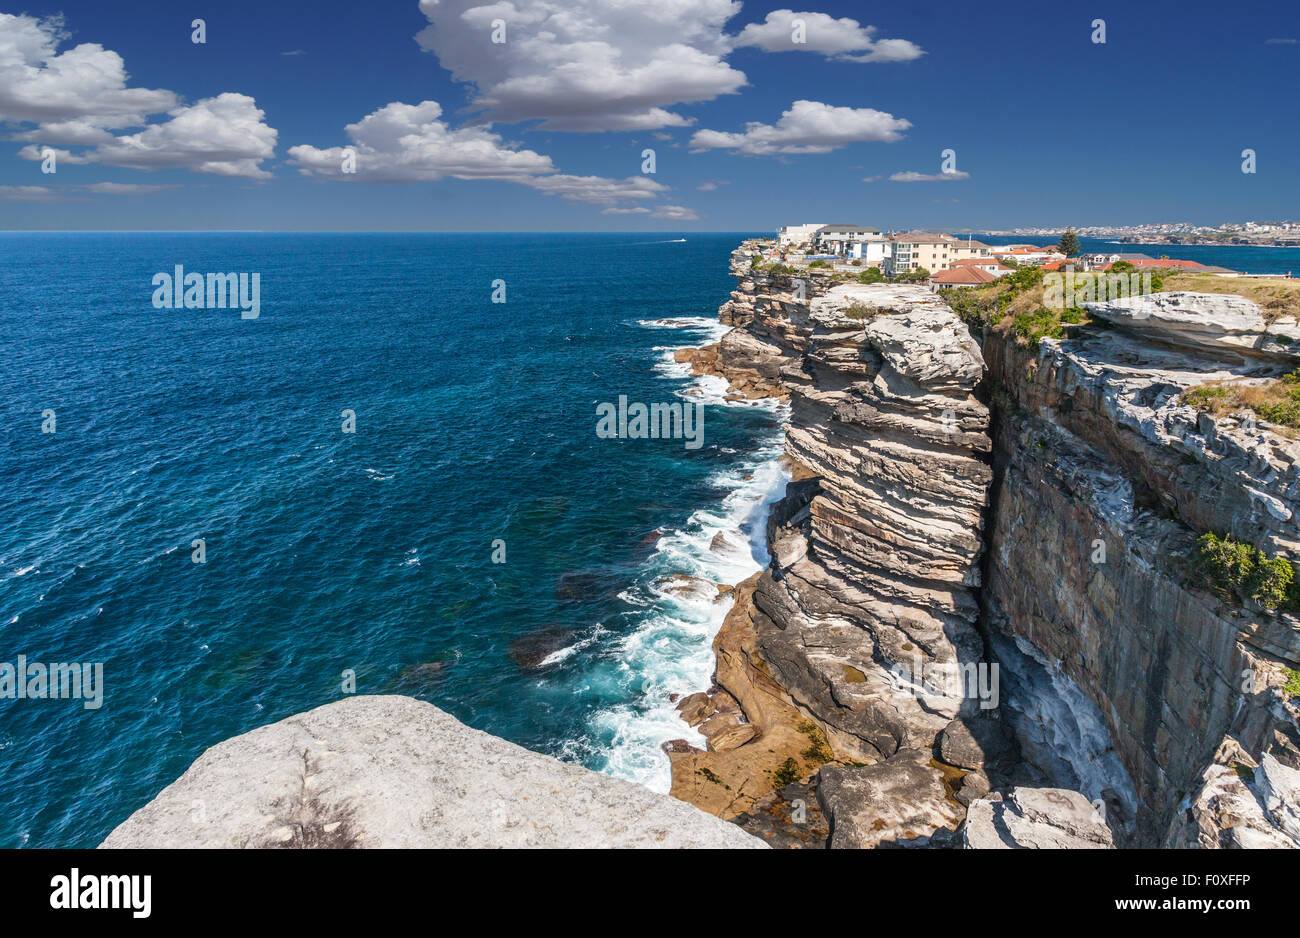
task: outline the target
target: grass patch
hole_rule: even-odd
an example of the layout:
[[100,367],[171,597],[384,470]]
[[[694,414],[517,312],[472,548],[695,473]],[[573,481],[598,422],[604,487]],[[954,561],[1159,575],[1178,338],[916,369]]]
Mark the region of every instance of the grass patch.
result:
[[1163,291],[1187,291],[1207,293],[1240,295],[1257,303],[1261,308],[1266,321],[1271,322],[1282,316],[1300,317],[1300,282],[1294,281],[1245,277],[1241,278],[1222,277],[1211,274],[1188,272],[1167,272],[1163,279]]
[[844,309],[844,315],[848,318],[858,320],[873,320],[879,316],[880,312],[878,307],[854,300]]
[[1295,430],[1300,429],[1300,368],[1274,381],[1262,385],[1224,382],[1211,382],[1184,391],[1180,398],[1181,402],[1215,416],[1220,416],[1247,409],[1266,422]]
[[1288,696],[1294,698],[1300,697],[1300,671],[1288,668],[1285,672],[1287,679],[1283,689]]

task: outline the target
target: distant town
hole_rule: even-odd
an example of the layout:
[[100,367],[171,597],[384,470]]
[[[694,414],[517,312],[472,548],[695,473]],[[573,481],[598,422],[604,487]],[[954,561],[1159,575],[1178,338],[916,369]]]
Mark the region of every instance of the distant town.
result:
[[[1174,244],[1284,246],[1300,247],[1300,222],[1284,221],[1249,221],[1240,223],[1226,223],[1215,227],[1194,225],[1187,223],[1169,223],[1123,226],[1074,227],[1075,233],[1082,237],[1116,240],[1133,243],[1161,243]],[[1039,237],[1060,235],[1065,228],[1016,228],[1002,231],[990,230],[983,232],[990,235]]]
[[1244,276],[1240,271],[1177,258],[1122,251],[1080,252],[1078,237],[1096,229],[1065,229],[1055,243],[1044,245],[1028,243],[993,246],[966,236],[920,231],[890,232],[864,225],[807,223],[780,227],[775,238],[760,243],[765,260],[774,264],[857,272],[865,282],[888,279],[927,283],[934,290],[973,287],[992,282],[1026,265],[1050,270],[1092,271],[1170,269],[1229,277]]

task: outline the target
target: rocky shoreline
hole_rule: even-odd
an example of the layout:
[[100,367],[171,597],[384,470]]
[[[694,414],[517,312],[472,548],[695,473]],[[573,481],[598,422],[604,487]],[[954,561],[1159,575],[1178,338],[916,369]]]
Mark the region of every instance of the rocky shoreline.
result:
[[[1031,349],[1003,326],[977,341],[940,298],[921,287],[843,283],[819,273],[769,274],[756,265],[757,247],[747,242],[730,259],[738,286],[718,315],[732,330],[713,346],[678,353],[697,373],[725,377],[736,398],[774,397],[791,402],[786,451],[798,473],[768,520],[770,567],[736,588],[734,605],[714,643],[718,663],[714,688],[678,703],[685,722],[704,731],[707,750],[670,743],[674,794],[781,846],[1221,846],[1248,841],[1300,847],[1300,735],[1295,704],[1280,688],[1286,669],[1300,662],[1300,623],[1290,615],[1228,609],[1168,561],[1206,530],[1224,531],[1292,557],[1299,556],[1300,446],[1267,428],[1211,418],[1177,402],[1182,389],[1226,375],[1278,375],[1300,360],[1249,300],[1206,294],[1166,294],[1091,310],[1113,327]],[[932,675],[977,676],[996,666],[1002,699],[992,702],[976,681],[936,688]]]

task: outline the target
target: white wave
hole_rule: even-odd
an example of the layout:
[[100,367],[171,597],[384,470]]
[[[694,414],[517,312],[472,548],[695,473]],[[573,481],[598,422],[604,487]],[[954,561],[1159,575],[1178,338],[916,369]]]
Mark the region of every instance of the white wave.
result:
[[678,738],[702,747],[705,739],[681,719],[670,699],[708,688],[715,666],[712,642],[733,602],[694,584],[695,580],[735,585],[766,566],[765,522],[769,505],[782,496],[790,474],[777,462],[782,450],[782,435],[773,435],[745,466],[720,472],[713,481],[732,488],[718,505],[694,512],[681,528],[663,535],[637,574],[636,584],[621,594],[634,610],[639,624],[615,645],[619,661],[611,678],[623,690],[626,702],[597,711],[589,721],[589,736],[601,742],[594,761],[602,771],[666,793],[671,785],[671,770],[662,744]]

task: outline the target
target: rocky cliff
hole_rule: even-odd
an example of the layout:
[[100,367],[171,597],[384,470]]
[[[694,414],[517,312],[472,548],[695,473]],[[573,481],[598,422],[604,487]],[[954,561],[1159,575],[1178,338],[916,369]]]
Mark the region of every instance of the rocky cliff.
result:
[[1223,601],[1189,574],[1196,536],[1212,530],[1284,557],[1297,557],[1298,445],[1274,426],[1228,417],[1217,420],[1179,402],[1182,390],[1208,381],[1276,376],[1295,366],[1290,344],[1250,301],[1230,295],[1168,294],[1092,306],[1095,324],[1032,348],[1006,328],[989,329],[979,344],[944,302],[924,288],[839,282],[828,272],[764,272],[748,243],[731,256],[738,287],[719,315],[733,329],[715,347],[684,356],[701,371],[727,376],[745,397],[768,392],[791,400],[786,452],[800,470],[769,521],[770,568],[737,590],[737,603],[718,637],[717,688],[691,708],[757,727],[742,740],[673,752],[674,792],[777,842],[810,846],[791,819],[814,797],[831,846],[967,844],[1216,846],[1242,842],[1296,845],[1296,710],[1279,685],[1300,657],[1300,624],[1290,615]]

